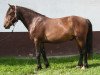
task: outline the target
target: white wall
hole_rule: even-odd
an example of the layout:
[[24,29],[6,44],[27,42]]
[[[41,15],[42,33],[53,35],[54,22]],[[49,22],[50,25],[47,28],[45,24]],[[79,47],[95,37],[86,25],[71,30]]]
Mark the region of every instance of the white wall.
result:
[[[67,16],[71,15],[75,15],[84,17],[90,19],[93,25],[93,30],[96,31],[100,31],[100,14],[99,16],[100,12],[100,0],[0,0],[0,32],[11,32],[11,31],[13,27],[10,27],[12,28],[8,30],[3,28],[3,24],[5,15],[8,8],[9,8],[8,3],[21,6],[29,8],[34,10],[35,11],[36,11],[49,17],[55,18]],[[13,31],[18,32],[24,32],[28,31],[26,29],[20,21],[16,24],[15,30]]]

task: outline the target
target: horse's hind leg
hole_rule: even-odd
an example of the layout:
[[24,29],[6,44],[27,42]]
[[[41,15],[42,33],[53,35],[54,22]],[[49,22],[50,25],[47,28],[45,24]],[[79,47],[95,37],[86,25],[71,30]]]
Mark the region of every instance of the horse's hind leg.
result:
[[82,66],[87,67],[88,67],[87,56],[87,49],[85,49],[84,58],[84,65]]
[[79,59],[77,67],[82,67],[83,65],[83,53],[81,50],[79,51],[80,53]]
[[82,68],[81,69],[89,68],[88,67],[87,56],[87,51],[86,46],[85,44],[85,49],[83,54],[83,58],[84,62]]
[[48,68],[49,66],[48,60],[47,59],[45,50],[44,45],[44,43],[41,43],[41,53],[43,57],[45,63],[45,67]]
[[83,62],[84,52],[85,43],[82,39],[78,38],[76,38],[76,40],[79,50],[79,59],[77,67],[81,67],[80,68],[83,66]]

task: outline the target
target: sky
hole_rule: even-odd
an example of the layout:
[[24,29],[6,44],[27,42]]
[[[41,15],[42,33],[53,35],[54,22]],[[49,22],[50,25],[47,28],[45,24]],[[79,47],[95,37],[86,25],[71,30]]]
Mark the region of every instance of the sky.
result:
[[[11,4],[21,6],[26,7],[42,14],[48,16],[46,17],[54,18],[58,18],[68,16],[74,15],[84,17],[84,18],[88,18],[92,23],[93,27],[93,31],[100,31],[100,0],[0,0],[0,32],[11,32],[13,28],[12,26],[10,29],[4,29],[3,24],[4,26],[4,18],[9,7],[8,4]],[[16,24],[14,31],[15,32],[27,32],[27,29],[26,29],[21,21],[18,21]]]

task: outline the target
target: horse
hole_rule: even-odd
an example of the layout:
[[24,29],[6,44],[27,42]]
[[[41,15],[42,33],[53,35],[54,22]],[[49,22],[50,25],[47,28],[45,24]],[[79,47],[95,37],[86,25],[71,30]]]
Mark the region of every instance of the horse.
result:
[[37,12],[32,10],[25,7],[12,5],[9,4],[9,8],[6,13],[6,15],[4,21],[4,25],[5,29],[9,29],[11,26],[15,25],[16,21],[17,23],[19,19],[24,25],[27,29],[31,40],[35,45],[36,56],[37,66],[37,70],[38,70],[42,69],[41,62],[40,63],[41,58],[40,60],[41,54],[44,60],[45,67],[48,68],[50,66],[48,60],[46,56],[45,48],[44,47],[44,43],[57,43],[64,42],[70,40],[75,40],[76,43],[78,47],[79,51],[79,59],[78,64],[77,66],[81,68],[87,68],[88,66],[88,56],[92,55],[93,51],[92,46],[93,35],[91,34],[93,34],[92,29],[92,24],[89,19],[84,18],[79,16],[68,16],[60,18],[50,18]]

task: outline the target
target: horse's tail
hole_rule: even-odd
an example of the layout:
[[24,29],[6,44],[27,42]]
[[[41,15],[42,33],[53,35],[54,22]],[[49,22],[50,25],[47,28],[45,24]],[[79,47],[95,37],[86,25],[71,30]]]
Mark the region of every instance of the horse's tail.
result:
[[88,25],[88,30],[86,42],[87,54],[89,58],[93,56],[93,35],[92,28],[92,24],[89,19],[87,19]]

